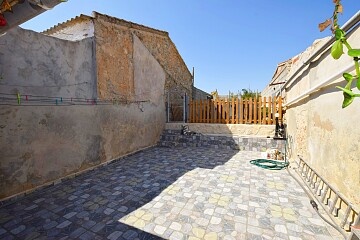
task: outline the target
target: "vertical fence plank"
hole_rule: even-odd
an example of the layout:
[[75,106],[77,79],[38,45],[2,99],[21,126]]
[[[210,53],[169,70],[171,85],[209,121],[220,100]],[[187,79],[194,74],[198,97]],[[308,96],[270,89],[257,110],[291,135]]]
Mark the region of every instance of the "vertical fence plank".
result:
[[251,124],[253,120],[253,99],[251,98],[249,98],[249,121],[247,121]]
[[258,113],[257,107],[258,109],[257,101],[257,97],[255,97],[253,102],[254,104],[254,112],[253,110],[254,118],[254,124],[257,124],[257,118],[258,120],[257,115],[257,111]]
[[236,120],[235,118],[236,124],[238,124],[240,123],[239,112],[239,104],[240,100],[238,97],[236,100],[236,109],[235,107],[236,115]]
[[277,112],[276,109],[276,104],[277,100],[276,102],[277,98],[275,97],[273,98],[272,99],[272,123],[270,124],[274,124],[275,122],[275,113]]
[[261,95],[258,99],[259,103],[258,101],[258,124],[262,124],[262,119],[261,115],[262,111],[261,112],[262,108],[262,102]]
[[266,97],[264,97],[263,100],[263,106],[262,111],[263,109],[262,120],[262,124],[266,124],[266,111],[267,107],[266,102]]
[[219,106],[218,101],[220,100],[216,99],[216,116],[215,120],[216,118],[215,123],[218,123],[219,115]]
[[283,115],[282,110],[282,98],[280,95],[278,101],[279,116],[279,120],[282,121],[282,113]]
[[223,119],[224,117],[224,123],[228,123],[228,101],[229,100],[225,99],[224,104],[224,114]]
[[268,109],[267,120],[267,124],[270,125],[271,123],[271,114],[272,110],[271,107],[272,109],[272,104],[271,97],[268,97]]
[[235,124],[235,103],[234,98],[232,98],[231,111],[230,110],[231,114],[231,123],[234,124]]
[[241,97],[239,105],[240,109],[239,113],[240,123],[241,124],[243,124],[243,120],[244,116],[243,118],[244,113],[244,109],[243,106],[244,108],[243,103],[244,105],[243,101],[243,97],[242,99]]
[[248,99],[244,99],[244,123],[246,124],[248,121]]
[[214,100],[210,100],[211,102],[211,121],[209,122],[214,123],[215,117],[215,101]]

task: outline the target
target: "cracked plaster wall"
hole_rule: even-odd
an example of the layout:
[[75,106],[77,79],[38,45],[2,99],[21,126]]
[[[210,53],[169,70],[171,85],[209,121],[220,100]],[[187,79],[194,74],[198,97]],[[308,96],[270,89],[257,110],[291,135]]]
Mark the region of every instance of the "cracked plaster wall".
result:
[[[332,83],[316,92],[311,94],[308,98],[304,99],[289,107],[286,112],[286,119],[288,126],[289,142],[290,140],[292,158],[295,159],[297,155],[303,156],[304,160],[320,174],[325,179],[343,194],[349,200],[360,209],[360,166],[360,128],[356,126],[356,122],[359,122],[360,116],[360,99],[356,99],[349,107],[342,109],[341,106],[343,99],[343,93],[334,87],[338,85],[345,86],[344,81],[340,77]],[[299,80],[290,86],[287,90],[287,101],[291,101],[291,99],[333,75],[339,73],[339,69],[342,69],[353,64],[352,59],[345,55],[339,60],[334,60],[331,56],[328,50],[324,55],[311,64],[308,69],[300,73]],[[359,42],[360,36],[360,30],[358,27],[349,37],[348,41],[355,45]],[[307,84],[300,84],[304,81]]]

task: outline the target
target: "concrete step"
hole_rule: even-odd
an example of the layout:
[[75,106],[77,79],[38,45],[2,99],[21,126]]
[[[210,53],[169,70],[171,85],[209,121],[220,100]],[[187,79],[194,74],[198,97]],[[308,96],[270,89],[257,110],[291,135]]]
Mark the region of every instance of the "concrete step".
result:
[[195,134],[183,135],[180,130],[164,130],[162,135],[158,144],[159,146],[170,147],[175,147],[180,146],[184,147],[188,146],[195,147],[205,147],[225,149],[231,149],[245,151],[255,151],[264,152],[270,148],[276,148],[280,150],[280,151],[284,151],[285,141],[281,140],[275,140],[271,138],[256,136],[247,136],[225,135],[227,134],[219,135],[213,135]]

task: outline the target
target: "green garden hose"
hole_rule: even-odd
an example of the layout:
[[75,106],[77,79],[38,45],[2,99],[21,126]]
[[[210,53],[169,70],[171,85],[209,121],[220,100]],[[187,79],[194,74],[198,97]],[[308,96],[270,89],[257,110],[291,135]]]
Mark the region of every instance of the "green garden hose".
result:
[[254,159],[256,160],[251,160],[250,163],[254,165],[258,166],[265,169],[274,170],[280,170],[287,167],[290,164],[286,161],[283,162],[266,159]]

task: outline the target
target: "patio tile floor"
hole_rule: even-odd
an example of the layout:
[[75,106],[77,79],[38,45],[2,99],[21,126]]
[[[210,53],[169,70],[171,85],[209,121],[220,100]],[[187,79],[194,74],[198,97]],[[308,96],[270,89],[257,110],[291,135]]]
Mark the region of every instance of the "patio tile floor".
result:
[[274,171],[262,169],[250,164],[249,160],[261,157],[261,153],[221,149],[181,147],[171,148],[154,147],[132,155],[108,165],[86,173],[74,179],[70,179],[50,188],[35,192],[0,208],[0,239],[163,239],[287,239],[291,240],[302,239],[342,239],[341,235],[324,222],[311,207],[308,198],[296,181],[290,177],[286,171]]

